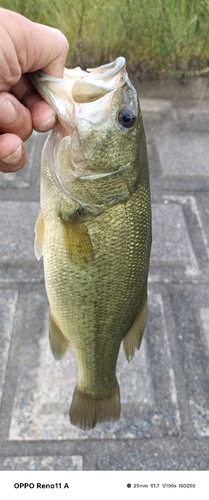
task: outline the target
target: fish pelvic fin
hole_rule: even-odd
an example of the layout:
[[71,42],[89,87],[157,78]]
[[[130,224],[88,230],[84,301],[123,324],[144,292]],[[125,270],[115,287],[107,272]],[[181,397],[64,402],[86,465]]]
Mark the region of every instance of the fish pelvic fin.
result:
[[131,327],[123,339],[123,346],[126,358],[129,362],[133,358],[135,351],[135,349],[139,349],[143,335],[145,327],[147,314],[147,291],[146,291],[141,305],[138,313]]
[[56,360],[60,360],[64,355],[65,354],[70,343],[65,337],[62,332],[57,325],[53,318],[51,314],[50,313],[49,334],[50,346],[54,357]]
[[91,393],[81,390],[76,386],[73,397],[73,400],[70,409],[70,421],[72,425],[74,425],[83,430],[88,430],[92,429],[99,423],[119,420],[120,416],[120,392],[118,383],[116,378],[115,383],[109,393],[104,397],[100,396],[96,396]]
[[44,234],[44,220],[43,215],[41,210],[40,210],[36,221],[35,228],[35,233],[34,250],[35,256],[39,261],[43,254]]

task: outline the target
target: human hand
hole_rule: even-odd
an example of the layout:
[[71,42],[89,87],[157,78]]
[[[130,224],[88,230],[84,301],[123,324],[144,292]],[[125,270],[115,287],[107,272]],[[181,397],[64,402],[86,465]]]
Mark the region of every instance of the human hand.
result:
[[53,128],[56,122],[56,115],[50,106],[42,100],[25,73],[40,70],[57,77],[62,77],[68,50],[68,43],[66,38],[59,30],[35,23],[14,12],[0,8],[0,170],[4,172],[16,171],[23,167],[27,160],[27,154],[23,141],[27,140],[34,129],[45,132]]

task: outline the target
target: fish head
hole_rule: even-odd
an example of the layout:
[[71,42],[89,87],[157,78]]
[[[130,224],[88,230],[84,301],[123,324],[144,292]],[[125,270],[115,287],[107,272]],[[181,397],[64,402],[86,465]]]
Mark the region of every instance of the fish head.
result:
[[[44,99],[50,104],[57,114],[59,122],[53,135],[54,146],[53,174],[66,194],[72,196],[73,186],[79,179],[80,185],[82,181],[98,181],[115,175],[124,178],[130,177],[129,182],[128,192],[133,191],[142,173],[141,163],[139,159],[141,146],[145,141],[141,113],[136,90],[129,79],[126,69],[126,60],[122,57],[118,57],[114,62],[92,69],[84,71],[79,68],[64,70],[63,78],[59,79],[39,72],[32,74],[31,78],[35,86]],[[113,196],[112,204],[116,198]]]

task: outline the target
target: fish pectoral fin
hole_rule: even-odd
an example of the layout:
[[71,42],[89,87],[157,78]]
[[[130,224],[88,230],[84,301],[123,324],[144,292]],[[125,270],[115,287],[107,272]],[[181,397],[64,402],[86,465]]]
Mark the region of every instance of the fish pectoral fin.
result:
[[143,335],[145,327],[147,312],[147,292],[146,292],[141,306],[139,311],[131,327],[123,339],[123,346],[126,357],[129,362],[133,357],[135,352],[135,349],[139,349]]
[[79,264],[87,263],[91,261],[93,257],[93,249],[90,237],[87,229],[84,223],[80,222],[75,219],[67,221],[63,219],[61,219],[65,244],[66,247],[72,260],[75,264]]
[[116,378],[114,384],[108,393],[104,396],[96,396],[93,394],[84,390],[81,390],[77,385],[74,391],[72,403],[70,409],[70,420],[71,424],[76,426],[84,430],[89,430],[94,428],[97,423],[112,421],[117,421],[120,417],[120,395],[119,386]]
[[43,215],[41,210],[40,210],[36,221],[35,228],[35,233],[34,250],[35,256],[39,261],[43,254],[44,234],[44,220]]
[[56,360],[60,360],[64,355],[65,354],[70,343],[65,337],[62,332],[56,324],[51,314],[50,316],[49,331],[49,336],[50,344],[53,355]]

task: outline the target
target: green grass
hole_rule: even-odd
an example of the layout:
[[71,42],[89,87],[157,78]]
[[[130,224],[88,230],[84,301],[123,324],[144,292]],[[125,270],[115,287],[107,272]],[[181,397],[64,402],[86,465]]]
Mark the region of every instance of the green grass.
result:
[[139,76],[162,76],[173,75],[180,76],[184,75],[203,74],[209,72],[209,0],[112,0],[105,2],[101,0],[40,0],[37,4],[37,0],[4,0],[0,2],[0,6],[15,10],[34,21],[50,25],[59,28],[67,36],[70,46],[68,61],[69,66],[81,65],[83,68],[110,61],[120,55],[125,55],[129,69],[136,71]]

